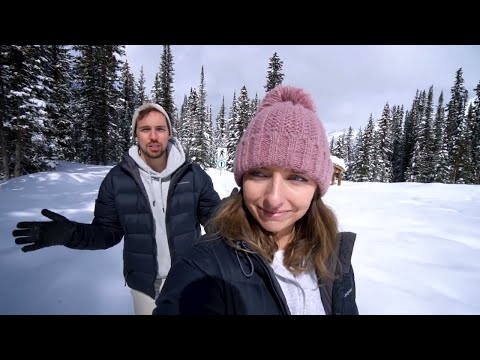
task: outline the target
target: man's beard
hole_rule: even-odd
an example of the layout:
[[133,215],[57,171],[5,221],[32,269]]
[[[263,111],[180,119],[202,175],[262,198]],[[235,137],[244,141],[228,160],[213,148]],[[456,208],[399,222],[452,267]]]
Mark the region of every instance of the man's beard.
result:
[[[156,159],[160,158],[166,153],[166,149],[160,144],[159,143],[160,148],[161,149],[157,152],[153,152],[149,150],[148,145],[144,147],[145,148],[140,147],[141,150],[144,155],[145,156],[151,159]],[[158,143],[154,143],[157,144],[159,144]]]

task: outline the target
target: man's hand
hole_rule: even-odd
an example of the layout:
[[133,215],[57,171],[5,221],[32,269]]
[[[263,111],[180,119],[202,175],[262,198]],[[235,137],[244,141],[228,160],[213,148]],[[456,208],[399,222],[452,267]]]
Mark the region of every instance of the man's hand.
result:
[[49,210],[43,208],[41,214],[54,221],[34,222],[20,222],[16,225],[18,229],[13,231],[12,233],[15,238],[15,243],[18,245],[27,245],[21,248],[23,252],[27,252],[37,250],[46,247],[57,245],[65,245],[70,241],[77,224],[69,220],[65,217]]

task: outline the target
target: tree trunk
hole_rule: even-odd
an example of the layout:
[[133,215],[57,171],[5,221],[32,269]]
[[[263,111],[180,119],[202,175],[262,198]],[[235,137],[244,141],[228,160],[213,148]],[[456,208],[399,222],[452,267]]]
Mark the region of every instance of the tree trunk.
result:
[[0,155],[2,159],[2,164],[3,168],[2,171],[6,180],[10,179],[9,158],[7,148],[7,144],[5,132],[3,126],[3,124],[0,124],[0,145],[1,151]]
[[15,158],[14,177],[18,177],[18,176],[22,175],[21,172],[22,167],[21,162],[22,154],[21,141],[21,137],[19,133],[17,133],[17,137],[15,147]]
[[[6,115],[5,96],[5,92],[3,80],[0,80],[0,150],[0,155],[2,159],[3,173],[5,179],[10,179],[9,158],[7,148],[7,133],[4,128],[4,123]],[[0,78],[4,77],[3,76],[2,69],[0,66]],[[0,51],[4,51],[1,48]]]

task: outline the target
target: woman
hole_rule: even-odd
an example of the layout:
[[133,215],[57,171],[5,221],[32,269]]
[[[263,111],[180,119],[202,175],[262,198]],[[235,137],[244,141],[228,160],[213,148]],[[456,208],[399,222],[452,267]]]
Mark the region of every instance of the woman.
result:
[[321,200],[330,185],[333,170],[326,133],[318,117],[311,96],[301,89],[289,86],[277,86],[266,95],[237,146],[234,167],[235,180],[241,190],[224,201],[208,224],[210,236],[204,236],[201,242],[194,245],[190,253],[175,263],[171,269],[156,303],[154,314],[223,314],[238,315],[249,314],[268,315],[358,314],[355,296],[355,283],[351,260],[355,233],[338,233],[336,216]]

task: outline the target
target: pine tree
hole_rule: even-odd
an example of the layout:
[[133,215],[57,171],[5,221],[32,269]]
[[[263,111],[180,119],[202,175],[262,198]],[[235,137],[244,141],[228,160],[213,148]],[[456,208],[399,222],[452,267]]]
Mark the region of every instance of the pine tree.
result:
[[248,92],[244,84],[241,89],[237,100],[238,104],[238,113],[240,126],[238,135],[240,139],[248,126],[252,116],[250,103],[251,103],[248,96]]
[[82,124],[80,142],[81,142],[80,157],[83,162],[99,165],[105,165],[116,161],[116,152],[109,149],[115,149],[115,144],[120,138],[118,123],[118,99],[119,95],[118,88],[118,74],[121,64],[120,58],[124,55],[124,46],[114,45],[81,45],[74,48],[80,53],[76,60],[78,94],[81,112],[77,115],[81,118],[77,121]]
[[364,182],[370,181],[374,181],[376,173],[375,165],[374,161],[375,157],[375,144],[374,123],[373,116],[374,115],[370,114],[370,118],[364,131],[362,134],[361,145],[362,146],[359,150],[359,156],[357,160],[359,166],[357,169],[357,181]]
[[69,52],[69,48],[63,45],[53,45],[46,47],[49,54],[49,58],[48,77],[51,83],[51,88],[50,99],[46,107],[47,116],[46,129],[47,141],[51,148],[50,156],[56,159],[69,161],[73,161],[75,157],[75,149],[73,136],[74,128],[74,123],[73,114],[71,110],[73,98],[72,91],[72,75],[70,71],[72,64],[72,57]]
[[464,85],[463,73],[463,69],[461,68],[456,71],[454,86],[451,89],[451,98],[447,106],[447,123],[446,134],[449,163],[450,164],[448,183],[463,183],[463,179],[464,175],[463,170],[463,156],[465,156],[464,136],[462,134],[466,126],[466,107],[468,99],[468,92]]
[[472,134],[472,157],[473,171],[472,182],[476,184],[480,184],[480,81],[477,86],[474,90],[476,94],[476,97],[473,103],[473,107]]
[[401,107],[394,107],[392,114],[392,122],[393,144],[393,157],[392,164],[393,168],[392,179],[393,182],[403,182],[403,171],[402,173],[404,154],[404,143],[403,124],[404,108],[402,104]]
[[418,132],[417,129],[422,109],[421,101],[422,95],[418,89],[417,89],[415,97],[413,101],[411,111],[406,113],[405,120],[404,143],[404,162],[402,171],[404,180],[407,181],[415,181],[414,179],[416,175],[416,165],[414,157],[415,145],[417,141]]
[[206,160],[205,167],[212,168],[216,168],[216,154],[218,146],[216,135],[216,127],[213,121],[212,106],[210,105],[207,110],[207,126],[208,124],[206,136],[205,135],[204,140],[207,146],[207,156]]
[[336,155],[334,153],[335,144],[336,144],[335,136],[332,136],[331,140],[330,141],[330,151],[332,155]]
[[228,131],[227,150],[228,154],[227,165],[226,169],[229,171],[233,171],[234,160],[236,147],[243,133],[243,126],[239,114],[239,106],[238,101],[236,97],[236,93],[234,91],[233,97],[232,104],[229,111],[228,124]]
[[145,82],[146,82],[144,74],[143,66],[142,65],[140,72],[139,78],[137,83],[136,86],[136,100],[135,107],[138,107],[145,103],[148,99],[146,95],[146,93]]
[[437,103],[437,109],[434,122],[434,158],[433,162],[434,180],[436,182],[445,183],[448,181],[449,171],[447,142],[445,138],[446,127],[445,112],[443,92],[442,90]]
[[423,90],[420,97],[417,127],[417,133],[412,160],[411,166],[409,170],[409,175],[410,181],[421,182],[425,183],[432,181],[433,171],[432,167],[433,155],[432,127],[433,105],[433,86],[430,86],[428,97]]
[[153,102],[160,105],[163,97],[162,95],[161,80],[161,66],[159,72],[156,73],[155,76],[151,91],[151,95],[150,97],[152,101]]
[[11,49],[11,86],[9,94],[9,100],[11,112],[11,121],[13,136],[15,143],[13,176],[17,177],[23,174],[45,170],[47,155],[46,143],[44,134],[45,106],[49,89],[45,87],[44,76],[45,61],[46,60],[43,46],[29,45],[19,46],[13,45]]
[[222,101],[222,103],[220,109],[216,118],[216,125],[218,132],[218,137],[217,135],[218,140],[217,143],[218,147],[226,147],[227,137],[227,130],[226,125],[227,127],[225,116],[225,101],[223,96]]
[[346,159],[346,149],[344,145],[344,134],[342,134],[338,136],[338,137],[335,144],[332,155],[344,160]]
[[252,119],[254,117],[256,113],[258,108],[259,102],[258,94],[256,92],[255,97],[255,98],[251,100],[251,105],[250,109],[251,117]]
[[355,137],[352,141],[353,146],[352,149],[352,154],[351,161],[350,165],[348,169],[349,175],[349,180],[356,182],[361,181],[359,172],[362,168],[363,164],[362,165],[363,151],[362,153],[363,143],[362,145],[363,132],[361,126]]
[[425,111],[425,135],[426,139],[424,160],[425,160],[421,173],[424,181],[429,182],[433,182],[435,177],[434,170],[435,145],[434,140],[434,121],[433,116],[434,112],[433,89],[433,84],[429,89]]
[[128,151],[129,147],[133,144],[132,130],[132,120],[135,109],[136,94],[135,91],[135,81],[134,76],[127,61],[126,60],[122,67],[120,81],[119,108],[119,132],[120,136],[117,149],[117,158],[120,159],[123,154]]
[[350,125],[348,130],[344,136],[345,158],[345,164],[347,168],[344,177],[345,180],[350,180],[351,176],[350,168],[351,168],[353,160],[353,153],[354,149],[353,138],[353,130],[351,126]]
[[75,147],[76,161],[84,163],[88,161],[91,156],[92,150],[92,139],[93,137],[92,128],[88,126],[89,118],[94,112],[94,108],[92,100],[96,98],[96,72],[94,71],[95,63],[95,50],[93,46],[85,45],[74,46],[77,55],[74,60],[75,82],[74,87],[75,109]]
[[282,71],[283,67],[283,62],[276,53],[276,51],[270,59],[267,72],[267,81],[265,87],[267,93],[269,91],[278,85],[282,84],[284,77],[284,75]]
[[177,110],[175,105],[174,96],[174,70],[173,65],[174,65],[172,52],[171,51],[170,45],[164,45],[162,59],[162,71],[161,76],[162,98],[160,102],[166,111],[170,118],[172,122],[175,122],[175,118]]
[[188,108],[188,99],[186,95],[184,95],[184,99],[180,110],[180,114],[178,118],[177,116],[172,126],[177,130],[175,130],[177,135],[176,136],[180,142],[184,145],[185,145],[184,137],[185,139],[184,130],[184,125],[187,114]]
[[207,116],[207,109],[206,105],[207,101],[206,85],[204,73],[204,66],[201,67],[200,82],[198,98],[198,131],[197,135],[199,151],[198,150],[196,161],[204,167],[208,166],[208,151],[211,134],[209,133],[210,129],[210,125]]
[[11,175],[12,152],[11,149],[13,142],[12,121],[11,123],[12,114],[12,110],[10,106],[10,102],[7,98],[10,93],[13,75],[12,68],[12,58],[13,50],[11,45],[4,45],[0,44],[0,155],[2,167],[0,170],[0,179],[10,179]]
[[171,121],[173,127],[172,131],[173,135],[179,135],[175,126],[173,126],[176,122],[176,115],[177,111],[174,100],[173,75],[174,75],[173,62],[173,54],[172,56],[170,45],[163,45],[163,52],[161,57],[159,70],[156,74],[151,93],[151,100],[163,107],[169,116]]
[[376,133],[377,139],[376,143],[378,148],[376,157],[377,161],[377,168],[376,181],[385,182],[390,182],[392,178],[393,168],[392,164],[393,154],[393,142],[394,144],[392,129],[392,122],[393,122],[389,104],[388,101],[383,110],[382,116],[379,120],[378,125],[378,129]]
[[202,135],[201,130],[202,126],[200,122],[200,114],[199,97],[196,90],[192,88],[189,95],[186,113],[182,123],[184,147],[187,155],[193,162],[199,162],[201,157],[201,137]]
[[475,116],[474,106],[472,102],[469,105],[465,122],[464,141],[463,143],[464,149],[463,167],[464,173],[463,177],[464,183],[469,184],[475,183],[475,166],[473,162],[474,148],[474,138]]

